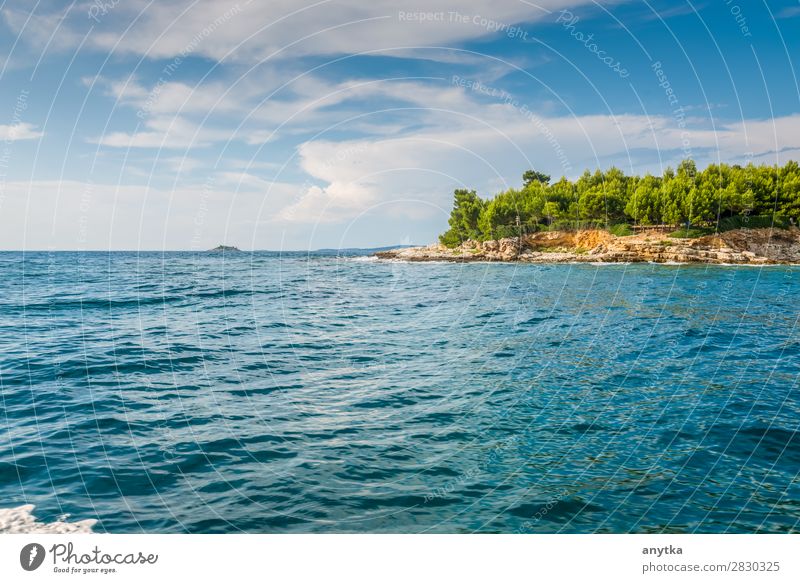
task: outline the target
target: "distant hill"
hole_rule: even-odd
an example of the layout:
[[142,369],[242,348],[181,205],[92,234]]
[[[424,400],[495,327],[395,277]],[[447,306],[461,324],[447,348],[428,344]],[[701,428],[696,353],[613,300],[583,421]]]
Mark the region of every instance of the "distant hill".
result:
[[[357,254],[372,254],[377,252],[414,247],[416,245],[396,245],[370,248],[329,248],[319,249],[311,251],[295,250],[257,250],[254,252],[285,253],[308,253],[326,255]],[[224,245],[220,245],[207,251],[209,253],[222,253],[226,252],[241,253],[242,251],[234,246]]]

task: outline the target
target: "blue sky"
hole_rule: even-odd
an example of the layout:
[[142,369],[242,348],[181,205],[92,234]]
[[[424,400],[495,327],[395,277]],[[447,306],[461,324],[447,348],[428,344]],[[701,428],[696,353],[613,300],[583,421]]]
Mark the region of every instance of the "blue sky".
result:
[[417,2],[177,1],[112,0],[72,2],[3,2],[0,20],[0,249],[205,249],[223,242],[247,249],[304,249],[432,242],[446,226],[453,188],[469,187],[486,196],[518,183],[528,167],[574,178],[586,168],[617,166],[630,173],[658,172],[690,155],[701,166],[716,161],[776,164],[800,157],[800,93],[794,56],[800,54],[800,3],[795,1],[605,2],[524,1]]

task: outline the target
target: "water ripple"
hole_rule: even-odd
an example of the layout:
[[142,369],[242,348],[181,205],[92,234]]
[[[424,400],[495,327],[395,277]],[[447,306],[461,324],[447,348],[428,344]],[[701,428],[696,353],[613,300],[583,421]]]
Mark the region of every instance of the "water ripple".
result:
[[[259,253],[225,257],[188,254],[5,253],[0,266],[0,391],[4,429],[0,447],[0,495],[11,509],[0,510],[0,528],[141,532],[797,532],[800,515],[800,409],[796,298],[800,289],[798,268],[742,269],[731,267],[383,263],[351,257]],[[98,523],[65,521],[65,515]]]

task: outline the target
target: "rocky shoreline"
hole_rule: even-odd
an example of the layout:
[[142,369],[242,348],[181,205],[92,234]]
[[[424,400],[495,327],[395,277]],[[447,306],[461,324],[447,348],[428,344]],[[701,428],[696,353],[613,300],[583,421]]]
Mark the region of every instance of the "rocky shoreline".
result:
[[419,262],[432,261],[466,262],[475,261],[525,262],[530,263],[621,263],[638,262],[704,264],[800,264],[800,228],[787,229],[739,229],[693,239],[670,238],[662,230],[645,230],[630,236],[616,236],[604,230],[538,232],[521,237],[482,242],[468,241],[455,248],[449,248],[440,244],[383,251],[374,254],[381,259]]

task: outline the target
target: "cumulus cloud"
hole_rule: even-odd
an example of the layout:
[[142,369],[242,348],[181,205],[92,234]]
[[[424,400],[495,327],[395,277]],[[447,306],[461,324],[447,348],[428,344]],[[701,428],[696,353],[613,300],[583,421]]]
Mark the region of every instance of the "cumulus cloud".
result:
[[[205,146],[214,141],[240,140],[251,145],[259,145],[274,140],[278,134],[299,132],[311,134],[325,129],[353,114],[338,108],[354,107],[369,100],[381,100],[387,104],[403,104],[416,106],[432,114],[437,109],[467,108],[471,104],[464,92],[453,86],[437,86],[409,80],[357,79],[331,83],[308,75],[301,76],[285,86],[280,93],[270,94],[262,82],[263,74],[253,78],[239,80],[235,87],[221,83],[200,84],[193,87],[181,82],[159,82],[148,86],[133,78],[125,80],[101,80],[108,94],[122,106],[134,110],[142,128],[132,132],[111,132],[93,141],[106,146],[148,148]],[[387,129],[383,120],[374,120],[367,108],[348,129],[371,133],[382,133]],[[219,120],[235,128],[228,131],[210,128],[209,124]]]
[[399,4],[391,0],[339,0],[335,2],[314,0],[272,0],[268,2],[253,2],[245,0],[181,0],[157,3],[146,0],[127,0],[90,13],[92,4],[77,4],[68,12],[36,12],[30,16],[23,7],[4,10],[5,19],[14,32],[27,31],[25,36],[40,45],[52,38],[61,44],[74,43],[90,30],[87,42],[97,49],[161,58],[192,54],[218,60],[257,61],[312,55],[334,55],[375,51],[391,53],[398,50],[405,54],[417,47],[446,46],[495,34],[508,34],[508,26],[551,18],[554,11],[592,3],[587,0],[551,0],[500,2],[489,0],[474,0],[467,5],[458,0],[440,0],[435,3],[413,0]]
[[207,146],[214,142],[228,140],[231,135],[231,131],[210,128],[187,120],[179,116],[167,116],[147,119],[142,130],[130,132],[111,132],[91,140],[101,145],[122,148],[173,148],[186,149]]
[[15,123],[17,124],[5,125],[0,125],[0,141],[12,141],[36,139],[44,135],[43,132],[36,130],[34,125],[27,123]]
[[348,220],[368,210],[393,201],[404,201],[403,206],[386,206],[387,212],[407,212],[410,207],[422,213],[449,207],[453,187],[478,187],[485,196],[498,189],[518,185],[521,169],[534,167],[558,176],[577,177],[583,169],[604,166],[609,158],[628,172],[661,172],[666,165],[673,165],[686,156],[687,146],[701,163],[717,160],[742,161],[760,156],[764,163],[785,163],[800,147],[800,116],[796,115],[770,120],[749,120],[710,127],[678,127],[672,117],[637,115],[604,115],[527,117],[512,109],[488,109],[480,123],[453,113],[442,126],[401,137],[353,140],[344,142],[314,141],[305,143],[299,149],[302,169],[320,183],[309,187],[303,197],[281,212],[279,218],[296,222],[330,222]]
[[[309,75],[286,87],[286,96],[265,100],[258,90],[258,79],[244,80],[236,92],[225,91],[223,84],[202,85],[190,90],[180,83],[163,85],[161,95],[172,97],[159,101],[139,132],[113,132],[99,139],[100,144],[117,147],[192,148],[235,139],[260,146],[275,138],[276,133],[302,132],[311,137],[269,161],[277,172],[300,169],[308,178],[297,182],[290,195],[275,198],[258,220],[276,223],[333,223],[349,220],[373,208],[394,215],[429,214],[448,207],[453,187],[477,187],[485,194],[518,184],[521,171],[532,166],[556,176],[576,177],[583,169],[615,164],[630,172],[662,171],[663,167],[691,154],[701,163],[719,157],[729,161],[760,156],[786,159],[786,148],[800,147],[800,117],[719,123],[714,127],[707,118],[685,118],[681,126],[673,116],[634,114],[567,115],[540,103],[526,105],[494,97],[446,79],[436,81],[407,79],[354,79],[329,82]],[[110,91],[127,107],[142,107],[151,91],[134,79],[124,85],[109,83]],[[238,188],[253,188],[269,196],[271,184],[246,172],[229,174],[223,178]],[[208,125],[219,118],[230,118],[235,129],[221,129]],[[327,129],[340,128],[356,138],[333,139]],[[395,108],[399,111],[386,116],[385,108]]]
[[[489,57],[446,49],[467,41],[504,34],[504,26],[555,20],[555,12],[582,2],[550,0],[535,3],[444,0],[434,5],[417,1],[400,6],[388,0],[299,3],[288,0],[261,3],[230,0],[182,0],[166,3],[129,0],[88,18],[90,3],[78,4],[70,11],[5,9],[5,23],[26,42],[37,47],[74,45],[85,38],[84,48],[129,55],[182,63],[189,55],[212,59],[213,74],[199,79],[172,69],[139,67],[133,72],[110,68],[102,77],[87,77],[85,86],[99,89],[127,114],[137,114],[135,124],[108,123],[109,131],[90,140],[107,148],[170,149],[152,173],[165,166],[184,175],[202,171],[211,147],[242,158],[215,176],[216,217],[231,217],[230,227],[245,239],[262,228],[303,230],[302,225],[337,224],[369,213],[386,215],[387,223],[406,217],[447,216],[454,187],[477,188],[484,196],[520,183],[520,173],[529,167],[574,178],[584,169],[614,164],[629,172],[656,171],[691,154],[700,164],[716,159],[782,162],[800,146],[800,116],[711,123],[711,118],[678,120],[671,116],[609,111],[573,115],[556,94],[541,98],[535,79],[519,92],[533,90],[528,104],[511,103],[484,85],[497,85],[513,68]],[[171,191],[106,185],[120,200],[145,200],[151,228],[184,249],[203,191],[184,185]],[[347,66],[351,55],[361,53],[438,61],[434,66],[409,67],[410,79],[382,78],[376,69]],[[74,202],[82,187],[75,183],[33,183],[32,190],[46,202],[55,190]],[[30,139],[42,135],[30,124],[0,127],[0,139]],[[471,72],[483,89],[455,83],[450,75]],[[319,56],[334,60],[345,54],[341,68],[313,68],[326,60],[297,58]],[[115,226],[114,234],[136,242],[131,224]],[[167,229],[158,213],[173,213]],[[74,220],[60,210],[66,226]],[[148,232],[149,247],[157,246]],[[351,75],[332,76],[346,69]]]
[[[221,242],[231,242],[246,248],[305,247],[317,225],[336,225],[367,216],[389,221],[388,225],[428,220],[433,229],[445,224],[454,187],[477,188],[483,196],[519,184],[521,171],[532,166],[557,176],[563,172],[562,161],[551,135],[572,165],[571,177],[608,159],[629,172],[656,171],[681,159],[684,139],[709,162],[719,157],[730,162],[754,156],[758,162],[782,163],[800,148],[800,115],[767,120],[748,120],[711,127],[677,128],[672,117],[629,115],[548,116],[540,118],[540,126],[511,108],[486,108],[481,120],[455,112],[424,129],[404,135],[363,138],[343,141],[312,139],[298,146],[299,169],[309,177],[303,183],[280,176],[284,166],[243,160],[214,174],[206,184],[177,184],[174,188],[43,180],[5,183],[3,212],[0,216],[0,248],[187,249],[212,247]],[[168,163],[183,163],[180,157],[165,157]],[[261,176],[260,169],[268,170],[269,178]],[[290,232],[290,243],[282,237]]]

